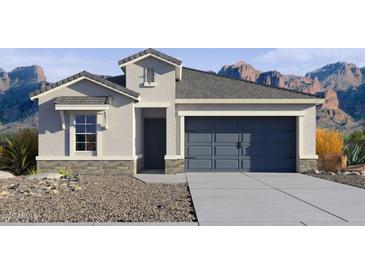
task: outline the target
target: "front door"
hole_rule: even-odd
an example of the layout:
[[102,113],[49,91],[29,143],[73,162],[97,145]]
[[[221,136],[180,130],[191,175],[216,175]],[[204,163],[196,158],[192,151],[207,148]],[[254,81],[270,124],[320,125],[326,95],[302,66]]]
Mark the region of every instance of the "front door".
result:
[[165,167],[164,161],[164,157],[166,153],[166,124],[165,119],[145,119],[144,122],[144,169],[164,169]]

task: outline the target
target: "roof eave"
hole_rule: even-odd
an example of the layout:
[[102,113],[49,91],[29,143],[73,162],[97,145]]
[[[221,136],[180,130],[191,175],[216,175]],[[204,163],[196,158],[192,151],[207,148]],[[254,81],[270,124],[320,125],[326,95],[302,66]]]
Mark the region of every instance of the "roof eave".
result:
[[169,64],[175,67],[175,70],[176,80],[180,81],[182,78],[182,62],[181,64],[177,64],[168,60],[165,59],[152,53],[148,53],[135,59],[133,59],[127,62],[118,62],[119,67],[121,68],[124,73],[126,73],[126,69],[125,69],[127,65],[132,64],[147,58],[150,57],[156,58],[157,59],[161,61]]
[[38,90],[39,91],[31,92],[29,95],[30,99],[33,101],[46,94],[47,94],[52,91],[56,90],[60,88],[74,84],[85,79],[86,79],[97,84],[121,94],[122,94],[134,100],[139,101],[141,100],[139,93],[137,97],[132,95],[107,85],[88,76],[89,75],[81,74],[80,76],[70,81],[66,81],[65,79],[58,82],[65,82],[63,83],[58,85],[53,88],[51,88],[42,92]]
[[286,99],[282,98],[278,99],[265,99],[261,98],[255,99],[212,99],[206,98],[208,99],[175,99],[175,104],[275,104],[280,105],[295,104],[318,105],[324,104],[325,100],[320,98],[308,98]]

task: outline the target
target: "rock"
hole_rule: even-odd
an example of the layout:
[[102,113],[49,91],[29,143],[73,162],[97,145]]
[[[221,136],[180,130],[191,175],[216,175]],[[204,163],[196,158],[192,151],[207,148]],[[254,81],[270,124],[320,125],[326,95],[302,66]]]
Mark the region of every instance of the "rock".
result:
[[221,70],[217,73],[220,75],[227,76],[231,78],[238,79],[240,79],[254,82],[256,81],[260,73],[260,71],[256,70],[253,66],[242,61],[240,61],[232,65],[227,65],[221,68]]
[[334,176],[337,175],[333,172],[329,172],[330,175]]
[[51,184],[51,189],[53,189],[54,190],[59,188],[59,183],[55,182]]
[[46,179],[59,179],[63,176],[61,174],[57,173],[38,173],[40,174],[30,175],[26,177],[26,178],[30,180],[35,179],[39,180]]
[[22,184],[19,184],[19,185],[16,190],[16,191],[20,193],[29,192],[28,188],[26,188],[28,187]]
[[19,185],[19,183],[15,183],[10,185],[6,188],[13,190],[17,189]]
[[363,76],[360,68],[355,65],[351,63],[341,62],[330,64],[322,67],[312,72],[307,73],[306,77],[313,79],[317,78],[321,82],[323,86],[333,89],[338,90],[342,90],[344,91],[350,88],[360,86],[363,82]]
[[14,175],[9,172],[1,171],[0,172],[0,180],[3,179],[10,179],[15,177]]
[[59,191],[55,189],[53,189],[52,192],[54,194],[59,194]]
[[45,193],[49,193],[51,191],[51,187],[50,186],[46,186],[41,188]]
[[326,109],[338,109],[339,107],[339,102],[337,97],[337,93],[333,90],[331,89],[327,89],[325,93],[325,102],[320,108],[321,110]]
[[69,184],[69,188],[73,191],[77,191],[83,189],[77,184],[71,184],[70,186]]
[[316,169],[312,169],[314,170],[309,170],[309,171],[305,173],[307,174],[319,174],[323,173],[323,172]]
[[6,196],[10,193],[6,191],[5,191],[1,191],[0,194],[0,196]]
[[260,74],[256,82],[263,85],[267,85],[275,87],[284,88],[285,86],[285,77],[280,72],[276,71],[269,71]]
[[362,174],[359,172],[354,172],[356,171],[352,172],[351,171],[351,175],[359,176]]

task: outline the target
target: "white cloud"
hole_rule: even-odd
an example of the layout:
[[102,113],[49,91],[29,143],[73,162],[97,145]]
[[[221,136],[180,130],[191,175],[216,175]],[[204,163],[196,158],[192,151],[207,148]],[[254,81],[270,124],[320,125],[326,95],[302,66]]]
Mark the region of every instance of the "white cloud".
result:
[[271,50],[253,57],[250,61],[254,66],[263,71],[270,70],[277,70],[283,73],[303,75],[306,73],[328,64],[340,61],[351,62],[361,67],[365,66],[365,49],[289,49],[284,48]]

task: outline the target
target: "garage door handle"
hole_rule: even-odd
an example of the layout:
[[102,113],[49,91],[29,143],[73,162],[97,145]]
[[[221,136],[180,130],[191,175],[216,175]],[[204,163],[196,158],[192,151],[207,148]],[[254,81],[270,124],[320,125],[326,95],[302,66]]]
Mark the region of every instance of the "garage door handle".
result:
[[242,147],[242,143],[241,142],[237,142],[237,149],[241,149]]

